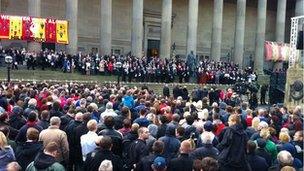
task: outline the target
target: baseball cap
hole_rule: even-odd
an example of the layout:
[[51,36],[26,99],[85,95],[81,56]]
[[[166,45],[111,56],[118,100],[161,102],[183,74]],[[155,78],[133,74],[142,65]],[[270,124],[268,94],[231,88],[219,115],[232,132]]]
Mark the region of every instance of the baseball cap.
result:
[[153,162],[153,165],[155,169],[164,169],[166,166],[166,159],[163,157],[156,157]]

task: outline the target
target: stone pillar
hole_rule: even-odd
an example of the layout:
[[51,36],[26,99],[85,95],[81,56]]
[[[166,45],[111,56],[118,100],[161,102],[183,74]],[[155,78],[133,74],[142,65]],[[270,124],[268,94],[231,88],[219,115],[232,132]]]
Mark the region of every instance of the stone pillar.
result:
[[143,4],[144,0],[133,0],[133,4],[132,21],[132,32],[131,41],[132,45],[131,50],[132,55],[138,57],[142,57],[143,31]]
[[240,68],[242,68],[243,64],[244,42],[245,22],[246,14],[246,0],[238,0],[237,3],[236,20],[235,27],[234,46],[234,63],[238,63]]
[[304,0],[297,0],[296,3],[295,12],[295,16],[299,16],[304,15]]
[[265,38],[266,20],[267,2],[267,0],[258,0],[257,25],[256,32],[255,49],[254,68],[258,75],[263,73],[264,55],[264,44]]
[[211,58],[215,60],[215,61],[219,61],[221,57],[221,46],[222,28],[222,24],[223,6],[223,0],[214,0],[213,15],[212,35],[211,50]]
[[160,50],[160,57],[163,58],[170,58],[171,46],[171,31],[172,13],[172,0],[162,0],[162,12],[161,27],[161,31]]
[[197,35],[198,17],[198,12],[199,0],[189,0],[188,17],[188,21],[187,38],[187,55],[190,54],[191,51],[193,51],[194,55],[196,55],[197,43]]
[[78,0],[66,0],[66,19],[68,20],[69,24],[69,43],[67,46],[67,53],[72,54],[76,54],[78,50],[78,26],[77,28],[78,20]]
[[[28,15],[34,17],[41,17],[41,0],[28,0]],[[39,52],[41,49],[41,43],[39,42],[29,41],[28,44],[28,51],[30,51]]]
[[[276,25],[276,41],[279,42],[283,42],[284,44],[285,29],[286,5],[286,0],[278,0],[277,8]],[[282,68],[283,66],[282,62],[276,62],[274,65],[273,70],[283,69]]]
[[105,55],[110,55],[111,53],[111,48],[112,36],[111,38],[112,30],[112,0],[101,0],[101,13],[100,38],[100,53],[102,56]]

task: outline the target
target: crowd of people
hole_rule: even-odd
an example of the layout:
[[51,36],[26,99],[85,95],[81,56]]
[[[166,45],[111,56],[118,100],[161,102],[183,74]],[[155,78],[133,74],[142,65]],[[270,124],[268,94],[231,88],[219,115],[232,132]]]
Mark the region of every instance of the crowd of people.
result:
[[72,72],[75,70],[85,75],[95,75],[99,74],[104,75],[119,75],[123,81],[134,82],[177,82],[182,83],[191,81],[193,77],[193,82],[204,84],[233,84],[237,82],[251,82],[256,80],[257,76],[250,67],[243,69],[239,68],[238,65],[232,62],[217,62],[207,59],[195,60],[194,64],[189,64],[189,62],[177,57],[170,59],[162,59],[158,57],[145,57],[139,58],[129,55],[119,55],[101,56],[97,54],[84,54],[80,52],[75,55],[71,55],[67,54],[63,51],[44,50],[39,53],[28,52],[24,49],[20,50],[14,49],[7,49],[2,51],[1,55],[4,59],[4,56],[9,55],[13,57],[13,69],[18,69],[18,65],[26,65],[28,69],[35,69],[39,66],[43,70],[46,68],[50,68],[53,70],[59,69],[65,72]]
[[232,102],[235,95],[232,89],[225,91],[219,96],[214,96],[214,90],[204,89],[199,97],[194,94],[189,96],[186,89],[177,87],[173,89],[172,94],[168,87],[164,87],[163,94],[156,94],[151,88],[144,86],[140,88],[117,85],[87,85],[74,83],[52,84],[42,83],[12,83],[8,84],[0,83],[0,170],[16,171],[21,170],[33,171],[40,170],[50,170],[59,171],[63,170],[110,171],[127,171],[131,170],[140,171],[171,171],[210,171],[227,170],[252,171],[276,170],[290,171],[303,169],[303,109],[299,106],[292,110],[278,105],[268,108],[256,108],[249,105],[247,101]]

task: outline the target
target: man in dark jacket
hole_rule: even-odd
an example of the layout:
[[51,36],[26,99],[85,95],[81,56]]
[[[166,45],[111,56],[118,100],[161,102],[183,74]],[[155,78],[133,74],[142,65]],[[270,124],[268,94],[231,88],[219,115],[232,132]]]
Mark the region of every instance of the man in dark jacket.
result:
[[164,136],[158,139],[163,142],[164,142],[165,147],[164,150],[164,156],[168,159],[170,159],[176,157],[178,151],[180,147],[180,141],[176,138],[175,133],[176,127],[172,125],[168,125],[167,127],[165,136]]
[[48,110],[43,110],[41,113],[40,117],[42,118],[37,122],[37,125],[41,126],[43,129],[47,129],[50,125],[49,121],[50,117],[50,114]]
[[193,151],[190,154],[190,155],[193,159],[197,159],[201,160],[206,157],[211,157],[215,159],[217,159],[217,158],[219,154],[219,150],[213,146],[212,141],[212,136],[209,134],[203,134],[201,135],[202,147],[197,148]]
[[165,86],[163,88],[163,96],[166,97],[170,97],[170,90],[167,84],[165,84]]
[[27,171],[46,170],[62,171],[66,169],[61,165],[61,164],[57,162],[55,157],[59,151],[59,149],[58,145],[54,142],[49,142],[51,143],[47,144],[43,152],[38,154],[34,161],[30,163],[26,169]]
[[143,157],[137,165],[135,170],[138,171],[143,171],[141,170],[148,171],[152,171],[152,170],[151,166],[153,162],[156,157],[162,156],[162,155],[164,148],[164,143],[161,141],[155,141],[153,144],[152,148],[153,152],[154,153],[148,156]]
[[22,143],[26,142],[26,135],[28,128],[32,127],[36,129],[40,132],[44,129],[38,125],[37,124],[37,116],[39,115],[34,112],[31,112],[28,116],[27,122],[24,126],[23,125],[20,129],[18,134],[16,138],[16,142],[18,142]]
[[105,136],[103,137],[102,137],[100,142],[99,144],[99,148],[97,148],[92,152],[88,154],[84,163],[84,167],[83,170],[90,171],[97,171],[100,165],[103,160],[110,160],[112,163],[113,167],[113,171],[123,171],[123,164],[121,158],[113,153],[111,150],[113,144],[111,139],[109,136]]
[[23,171],[24,170],[25,170],[28,165],[33,161],[38,153],[41,152],[43,148],[43,144],[40,142],[38,142],[39,135],[39,131],[37,129],[33,128],[29,128],[27,131],[27,140],[25,143],[21,144],[18,145],[16,151],[16,159],[20,165]]
[[169,164],[168,170],[171,171],[192,171],[193,167],[193,160],[189,155],[190,152],[192,147],[191,148],[191,144],[189,140],[185,140],[181,143],[180,152],[180,156],[177,158],[172,159]]
[[10,126],[11,126],[16,129],[18,130],[26,123],[26,119],[22,116],[23,110],[22,108],[18,106],[14,106],[12,112],[12,113],[10,117],[9,122]]
[[256,145],[254,141],[249,140],[247,143],[247,150],[248,156],[247,154],[247,159],[252,169],[252,170],[267,171],[269,166],[264,158],[261,157],[255,154]]
[[268,166],[272,166],[272,156],[267,152],[265,148],[266,146],[266,140],[265,140],[261,138],[257,139],[257,144],[258,148],[256,150],[256,155],[257,155],[265,159],[268,165]]

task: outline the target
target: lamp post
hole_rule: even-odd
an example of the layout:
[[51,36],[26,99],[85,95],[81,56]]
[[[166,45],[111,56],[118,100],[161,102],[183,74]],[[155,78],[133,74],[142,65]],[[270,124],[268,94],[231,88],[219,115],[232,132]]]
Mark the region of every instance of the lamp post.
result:
[[10,73],[11,65],[13,61],[13,58],[10,56],[6,56],[5,58],[5,62],[7,65],[7,81],[9,84],[10,80]]

